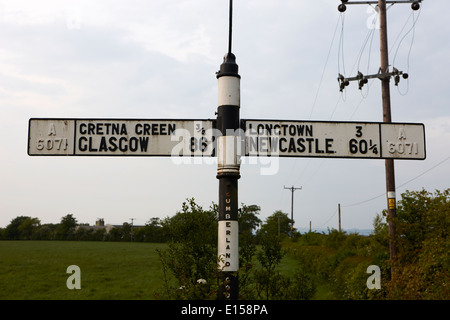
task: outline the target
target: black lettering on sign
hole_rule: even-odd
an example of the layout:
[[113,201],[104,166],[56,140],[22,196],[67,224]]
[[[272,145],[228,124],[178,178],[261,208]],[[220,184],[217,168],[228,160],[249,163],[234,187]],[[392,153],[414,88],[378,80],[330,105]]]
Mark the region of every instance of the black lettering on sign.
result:
[[287,149],[284,145],[285,142],[287,142],[286,138],[280,138],[279,149],[282,152],[286,152],[287,150]]
[[110,145],[108,149],[108,150],[113,152],[117,150],[118,148],[117,143],[116,145],[117,138],[115,137],[111,137],[109,140]]
[[148,147],[149,143],[149,137],[122,137],[118,138],[114,136],[110,137],[102,136],[98,141],[92,137],[88,137],[82,136],[78,140],[78,150],[81,152],[98,152],[102,153],[115,152],[118,150],[121,152],[147,152]]
[[115,123],[112,124],[111,134],[114,135],[114,134],[117,135],[119,134],[119,124]]
[[88,134],[91,135],[95,134],[95,125],[96,124],[90,123],[88,125]]
[[289,147],[288,152],[295,152],[296,150],[295,142],[294,139],[291,138],[289,143]]
[[79,142],[78,149],[83,152],[86,151],[87,151],[87,147],[86,143],[87,139],[86,137],[80,137],[79,141],[77,142]]
[[302,138],[299,138],[297,141],[297,143],[299,147],[297,148],[298,152],[302,153],[305,152],[306,148],[304,144],[302,144],[306,141]]
[[362,137],[362,126],[356,126],[356,132],[355,136],[358,137]]
[[93,147],[92,145],[93,145],[92,137],[89,137],[89,152],[94,152],[98,151],[98,149]]
[[79,129],[80,133],[84,135],[84,134],[88,133],[86,131],[86,125],[85,123],[81,123]]
[[100,144],[99,151],[103,151],[102,152],[109,150],[108,149],[106,142],[106,138],[104,137],[102,137]]
[[158,123],[137,123],[135,126],[135,134],[140,135],[170,135],[174,134],[176,128],[176,124]]
[[313,125],[295,124],[280,124],[282,125],[269,123],[263,124],[259,123],[256,127],[256,130],[254,130],[252,124],[249,124],[248,128],[251,135],[255,135],[255,134],[264,136],[281,135],[285,136],[289,135],[294,137],[297,136],[308,136],[313,137]]
[[127,127],[125,123],[112,123],[108,122],[104,123],[98,122],[100,123],[81,123],[79,126],[79,133],[83,135],[128,135]]
[[325,138],[325,152],[328,153],[334,153],[336,152],[331,149],[333,141],[335,140],[331,138],[327,138],[326,140]]

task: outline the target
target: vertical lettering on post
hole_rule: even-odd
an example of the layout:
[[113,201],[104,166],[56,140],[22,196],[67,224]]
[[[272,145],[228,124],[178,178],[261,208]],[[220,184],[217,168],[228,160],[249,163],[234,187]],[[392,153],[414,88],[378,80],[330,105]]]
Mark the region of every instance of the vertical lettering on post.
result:
[[221,207],[223,212],[219,212],[218,247],[219,269],[224,272],[233,272],[237,271],[239,267],[238,250],[238,232],[237,209],[237,191],[232,187],[233,183],[224,183],[225,187],[220,198],[225,205]]

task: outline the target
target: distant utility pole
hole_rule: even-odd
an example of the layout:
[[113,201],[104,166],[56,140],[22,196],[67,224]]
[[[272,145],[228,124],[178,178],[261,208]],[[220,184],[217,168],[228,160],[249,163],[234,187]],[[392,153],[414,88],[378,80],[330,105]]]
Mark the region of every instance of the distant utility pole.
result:
[[133,226],[133,221],[137,218],[130,218],[131,222],[130,235],[130,239],[132,243],[134,239]]
[[[381,65],[378,74],[372,75],[364,75],[358,71],[358,76],[351,78],[345,78],[341,75],[339,75],[340,90],[342,91],[351,81],[355,80],[359,82],[359,90],[367,83],[369,78],[379,78],[381,82],[383,113],[383,123],[392,123],[391,114],[390,81],[391,76],[393,77],[397,86],[401,75],[404,79],[408,79],[408,74],[404,73],[393,67],[393,71],[389,73],[388,45],[386,4],[409,3],[414,11],[419,9],[421,0],[402,0],[392,1],[388,0],[366,1],[355,1],[341,0],[342,4],[338,6],[338,10],[343,13],[346,9],[346,5],[355,4],[376,4],[378,8],[380,24],[380,51]],[[395,175],[393,159],[385,159],[386,194],[387,196],[388,214],[389,240],[391,267],[391,277],[394,278],[394,266],[397,254],[396,239],[396,234],[394,222],[396,215]]]
[[302,188],[303,187],[299,187],[297,188],[293,186],[292,187],[288,187],[284,186],[284,189],[290,190],[291,192],[291,233],[290,235],[292,238],[293,234],[293,229],[294,221],[293,216],[294,198],[294,192],[297,190],[301,190]]
[[338,206],[338,231],[341,232],[341,207],[339,203]]

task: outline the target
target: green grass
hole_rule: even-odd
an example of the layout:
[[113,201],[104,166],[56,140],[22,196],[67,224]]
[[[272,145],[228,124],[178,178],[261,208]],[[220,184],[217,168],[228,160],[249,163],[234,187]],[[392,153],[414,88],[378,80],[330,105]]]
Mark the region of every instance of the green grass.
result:
[[[164,294],[162,266],[156,250],[167,248],[167,244],[117,242],[54,241],[0,241],[0,300],[11,299],[54,300],[150,300],[155,299],[155,294]],[[292,277],[300,266],[300,262],[292,255],[288,254],[283,257],[278,269],[281,273]],[[81,273],[81,290],[68,290],[66,282],[71,275],[65,272],[70,265],[76,265],[80,267]],[[329,288],[326,283],[317,283],[318,287],[314,299],[331,299]]]
[[[162,269],[156,249],[165,248],[165,244],[140,243],[96,242],[42,241],[0,241],[0,299],[31,299],[35,300],[83,299],[154,299],[155,292],[162,292]],[[76,265],[80,267],[81,273],[81,290],[69,290],[66,284],[67,278],[72,275],[65,272],[70,265]]]

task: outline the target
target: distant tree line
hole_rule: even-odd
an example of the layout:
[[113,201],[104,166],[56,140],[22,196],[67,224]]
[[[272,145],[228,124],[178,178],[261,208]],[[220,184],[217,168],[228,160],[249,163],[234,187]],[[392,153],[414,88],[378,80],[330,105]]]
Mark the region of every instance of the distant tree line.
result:
[[[198,225],[199,229],[187,226],[188,230],[178,230],[180,223],[192,218],[183,213],[190,204],[200,210],[193,198],[183,203],[182,210],[173,216],[162,219],[158,218],[152,218],[142,226],[134,226],[126,222],[119,226],[90,226],[85,223],[79,223],[73,214],[68,214],[62,217],[60,223],[41,224],[40,218],[27,216],[19,216],[15,218],[4,228],[0,228],[0,240],[58,240],[81,241],[129,241],[163,243],[179,238],[181,234],[193,233],[192,234],[204,235],[206,230],[212,234],[212,241],[217,244],[217,234],[218,212],[217,205],[213,203],[208,210],[200,209],[209,216],[211,225],[206,222]],[[262,221],[257,217],[260,210],[260,206],[242,204],[239,214],[240,234],[249,237],[257,237],[256,230]],[[276,217],[282,217],[276,221],[277,225],[271,226],[272,222],[262,226],[261,232],[266,232],[271,229],[278,230],[278,222],[280,222],[281,233],[287,235],[289,231],[289,221],[288,215],[277,210]]]

